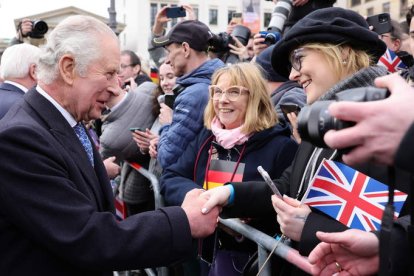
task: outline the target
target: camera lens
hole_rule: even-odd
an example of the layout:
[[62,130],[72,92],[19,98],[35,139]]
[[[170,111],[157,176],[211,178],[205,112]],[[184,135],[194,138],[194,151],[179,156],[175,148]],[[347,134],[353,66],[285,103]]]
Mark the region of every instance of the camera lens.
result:
[[32,30],[28,35],[33,38],[43,38],[45,34],[46,34],[48,30],[48,26],[46,22],[41,20],[37,20],[32,22]]
[[233,30],[232,35],[238,39],[244,46],[246,46],[249,40],[251,33],[250,29],[242,25],[236,25]]

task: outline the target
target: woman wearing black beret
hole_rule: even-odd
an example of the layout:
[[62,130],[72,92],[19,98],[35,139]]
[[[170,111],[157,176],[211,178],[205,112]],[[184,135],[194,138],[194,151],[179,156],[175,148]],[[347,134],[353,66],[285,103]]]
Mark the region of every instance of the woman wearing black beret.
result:
[[[347,89],[368,86],[372,86],[375,78],[387,74],[385,69],[374,65],[386,49],[385,45],[369,27],[364,18],[353,11],[339,8],[327,8],[315,11],[296,23],[276,45],[272,55],[272,65],[276,72],[298,82],[305,90],[308,104],[321,100],[332,100],[337,93]],[[307,189],[309,183],[324,158],[341,162],[341,155],[333,149],[319,148],[306,141],[302,141],[292,164],[280,177],[274,181],[281,193],[285,195],[283,199],[273,196],[271,200],[262,200],[270,197],[271,191],[264,182],[257,182],[252,185],[241,185],[241,183],[229,183],[216,191],[209,191],[203,194],[210,200],[205,206],[206,210],[215,205],[226,205],[230,197],[233,203],[224,207],[223,212],[232,216],[241,216],[246,217],[258,215],[273,205],[277,213],[277,219],[280,225],[281,232],[292,240],[292,246],[298,249],[301,254],[307,256],[310,252],[319,242],[315,234],[319,230],[327,232],[334,232],[343,231],[348,228],[341,223],[299,202]],[[353,168],[385,183],[389,183],[387,172],[384,168],[367,164],[363,166]],[[301,275],[300,269],[284,267],[283,271],[293,275]],[[396,188],[403,191],[409,189],[400,186],[398,179]],[[406,177],[401,175],[401,180]]]

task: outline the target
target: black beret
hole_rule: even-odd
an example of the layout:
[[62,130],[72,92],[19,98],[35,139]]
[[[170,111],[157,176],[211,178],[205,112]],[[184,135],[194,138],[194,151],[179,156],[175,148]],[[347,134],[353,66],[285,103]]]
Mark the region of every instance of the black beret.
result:
[[376,63],[386,50],[386,44],[380,39],[376,33],[370,30],[368,24],[364,18],[356,12],[349,10],[335,7],[319,9],[309,14],[297,22],[284,36],[275,46],[272,55],[272,65],[275,71],[284,76],[289,77],[290,54],[293,50],[304,44],[317,42],[321,43],[342,44],[348,45],[356,49],[360,49],[365,51],[372,56]]

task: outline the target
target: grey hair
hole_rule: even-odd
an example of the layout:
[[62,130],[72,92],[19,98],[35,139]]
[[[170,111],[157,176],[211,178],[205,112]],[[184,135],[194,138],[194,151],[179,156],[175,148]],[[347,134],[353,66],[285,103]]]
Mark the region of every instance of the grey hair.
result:
[[8,47],[4,52],[1,58],[0,77],[5,80],[13,78],[24,78],[28,76],[30,67],[33,64],[37,64],[39,60],[40,52],[41,52],[39,48],[35,46],[29,44],[23,43],[24,44],[19,44]]
[[37,76],[38,80],[48,84],[52,83],[58,77],[59,71],[59,60],[63,55],[68,54],[72,55],[75,61],[75,71],[81,76],[85,76],[89,65],[101,57],[101,52],[100,48],[102,43],[106,43],[98,36],[104,34],[113,36],[116,40],[117,38],[113,31],[106,25],[102,22],[90,16],[77,15],[71,16],[60,22],[47,38],[47,43],[41,47],[42,51],[39,61]]

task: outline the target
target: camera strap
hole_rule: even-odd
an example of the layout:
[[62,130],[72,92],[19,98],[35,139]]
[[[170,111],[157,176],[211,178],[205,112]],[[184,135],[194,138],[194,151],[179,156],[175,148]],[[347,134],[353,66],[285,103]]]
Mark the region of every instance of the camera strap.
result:
[[380,259],[379,275],[384,276],[389,275],[390,263],[391,236],[391,233],[394,221],[394,199],[395,177],[395,171],[394,167],[388,167],[388,173],[389,179],[388,190],[389,192],[388,197],[388,201],[384,211],[381,225],[380,236],[380,245],[379,249],[380,249],[379,255]]

